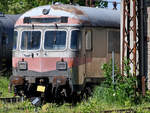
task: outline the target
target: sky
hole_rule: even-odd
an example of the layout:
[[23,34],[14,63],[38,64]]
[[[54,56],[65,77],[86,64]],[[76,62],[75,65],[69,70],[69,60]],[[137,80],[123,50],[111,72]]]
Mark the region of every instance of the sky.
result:
[[[112,3],[109,3],[108,6],[108,8],[112,9],[113,7]],[[121,0],[106,0],[108,1],[112,1],[121,2]],[[117,9],[120,10],[120,4],[117,4]]]

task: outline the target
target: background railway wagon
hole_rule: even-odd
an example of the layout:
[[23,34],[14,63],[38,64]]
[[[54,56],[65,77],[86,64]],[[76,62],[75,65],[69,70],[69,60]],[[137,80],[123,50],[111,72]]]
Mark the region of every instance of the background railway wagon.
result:
[[2,72],[6,70],[7,69],[11,69],[12,65],[11,67],[12,63],[12,53],[13,39],[14,25],[16,21],[19,17],[21,15],[10,15],[0,14],[0,72]]

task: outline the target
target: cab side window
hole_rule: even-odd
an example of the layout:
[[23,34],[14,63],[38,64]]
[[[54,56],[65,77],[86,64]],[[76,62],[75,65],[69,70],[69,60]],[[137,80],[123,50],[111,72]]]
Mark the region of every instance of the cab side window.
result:
[[78,50],[81,49],[81,31],[77,30],[73,30],[71,33],[71,43],[70,48],[74,50]]
[[92,32],[90,30],[85,33],[86,43],[86,50],[92,50]]

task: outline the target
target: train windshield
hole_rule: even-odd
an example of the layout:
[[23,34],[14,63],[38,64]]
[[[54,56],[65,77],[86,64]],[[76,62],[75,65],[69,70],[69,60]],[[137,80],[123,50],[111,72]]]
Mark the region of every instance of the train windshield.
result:
[[16,31],[14,31],[13,42],[13,49],[15,50],[17,46],[17,42],[18,32]]
[[22,33],[21,48],[23,50],[36,50],[40,48],[41,36],[41,32],[39,31],[23,31]]
[[80,49],[80,41],[81,37],[80,39],[81,35],[81,32],[78,30],[73,30],[71,34],[71,43],[70,48],[73,49]]
[[46,31],[45,33],[44,48],[48,50],[61,50],[65,49],[66,45],[66,31]]

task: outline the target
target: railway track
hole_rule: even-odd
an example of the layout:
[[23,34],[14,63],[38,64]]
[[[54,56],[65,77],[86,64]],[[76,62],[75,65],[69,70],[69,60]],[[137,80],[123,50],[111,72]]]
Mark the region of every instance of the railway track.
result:
[[[100,113],[137,113],[137,111],[138,110],[134,109],[130,108],[132,109],[122,109],[112,110],[108,110],[100,111]],[[7,98],[1,97],[0,100],[1,101],[5,103],[11,103],[12,104],[18,102],[22,102],[26,99],[22,97],[15,97]],[[28,109],[27,105],[26,107],[17,107],[16,109],[20,110],[24,110]],[[146,107],[141,109],[146,110],[150,111],[150,107]]]
[[26,99],[25,98],[21,97],[15,97],[5,98],[1,97],[0,100],[1,101],[5,103],[11,103],[22,102]]
[[[137,113],[137,111],[138,110],[134,109],[130,108],[132,109],[122,109],[114,110],[110,110],[100,111],[100,113]],[[146,107],[141,109],[146,110],[150,111],[150,107]]]

